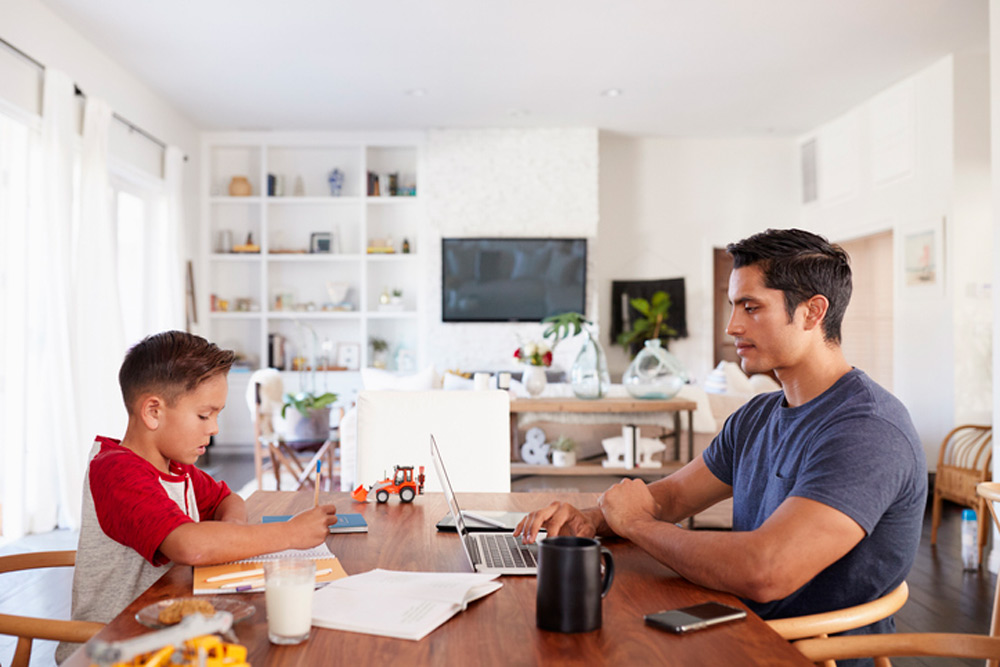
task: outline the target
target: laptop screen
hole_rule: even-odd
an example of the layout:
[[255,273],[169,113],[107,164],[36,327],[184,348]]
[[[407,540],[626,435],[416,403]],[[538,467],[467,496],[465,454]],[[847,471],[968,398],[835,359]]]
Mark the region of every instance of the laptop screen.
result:
[[469,537],[469,532],[456,498],[438,449],[435,438],[431,434],[430,441],[431,455],[447,502],[463,547],[470,562],[474,564],[474,560],[466,542]]

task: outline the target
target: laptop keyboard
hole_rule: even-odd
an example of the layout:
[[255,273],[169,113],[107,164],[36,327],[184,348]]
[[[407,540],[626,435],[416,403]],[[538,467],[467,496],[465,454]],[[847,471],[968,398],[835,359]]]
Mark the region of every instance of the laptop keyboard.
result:
[[[511,534],[480,533],[477,540],[469,540],[470,548],[473,558],[476,562],[482,562],[492,568],[529,568],[537,566],[536,556],[533,548],[523,544]],[[484,550],[482,554],[478,553],[480,542],[482,543]]]

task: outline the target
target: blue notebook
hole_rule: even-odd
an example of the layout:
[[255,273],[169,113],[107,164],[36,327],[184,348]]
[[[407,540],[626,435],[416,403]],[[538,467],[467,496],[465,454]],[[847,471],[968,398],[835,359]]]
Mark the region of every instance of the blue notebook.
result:
[[[337,523],[328,527],[331,534],[368,532],[368,525],[363,516],[357,513],[352,513],[348,514],[337,514]],[[270,515],[262,517],[262,523],[284,522],[290,520],[293,515]]]

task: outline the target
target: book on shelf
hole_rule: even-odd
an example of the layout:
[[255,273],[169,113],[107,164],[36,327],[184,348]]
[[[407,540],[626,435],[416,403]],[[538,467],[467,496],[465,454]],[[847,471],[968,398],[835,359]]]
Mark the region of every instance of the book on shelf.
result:
[[[333,525],[329,526],[329,533],[333,534],[352,533],[363,533],[368,532],[368,525],[362,514],[356,513],[348,513],[346,514],[337,514],[337,523]],[[290,519],[293,515],[269,515],[262,518],[262,523],[284,522]]]
[[325,543],[312,549],[304,550],[292,549],[269,553],[229,563],[207,566],[195,566],[193,573],[193,594],[202,595],[253,592],[263,591],[265,587],[263,566],[265,562],[284,559],[308,559],[316,561],[316,584],[329,582],[348,576],[337,558]]
[[312,624],[318,627],[411,640],[420,640],[460,611],[464,611],[468,604],[501,588],[503,584],[496,580],[499,574],[442,572],[409,572],[375,569],[368,572],[336,580],[316,592],[314,598]]

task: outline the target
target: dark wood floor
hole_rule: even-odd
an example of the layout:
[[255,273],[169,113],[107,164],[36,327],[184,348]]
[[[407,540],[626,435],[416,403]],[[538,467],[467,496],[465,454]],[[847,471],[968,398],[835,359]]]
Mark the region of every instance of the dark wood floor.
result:
[[[930,547],[930,511],[926,514],[921,544],[915,563],[907,579],[910,591],[909,601],[896,615],[898,632],[918,632],[922,631],[987,633],[997,579],[983,567],[977,572],[963,572],[960,557],[960,507],[946,504],[938,545]],[[30,614],[55,618],[69,618],[71,573],[64,569],[21,574],[0,574],[0,613]],[[0,554],[56,549],[76,549],[77,535],[69,531],[56,531],[42,535],[32,536],[0,548]],[[253,464],[240,458],[217,457],[207,465],[214,474],[235,489],[242,487],[253,475]],[[964,661],[951,659],[899,658],[892,662],[897,667],[960,665],[982,665],[981,661]],[[36,642],[31,665],[52,665],[55,644],[51,642]],[[13,638],[0,636],[0,665],[9,665],[14,646]]]

